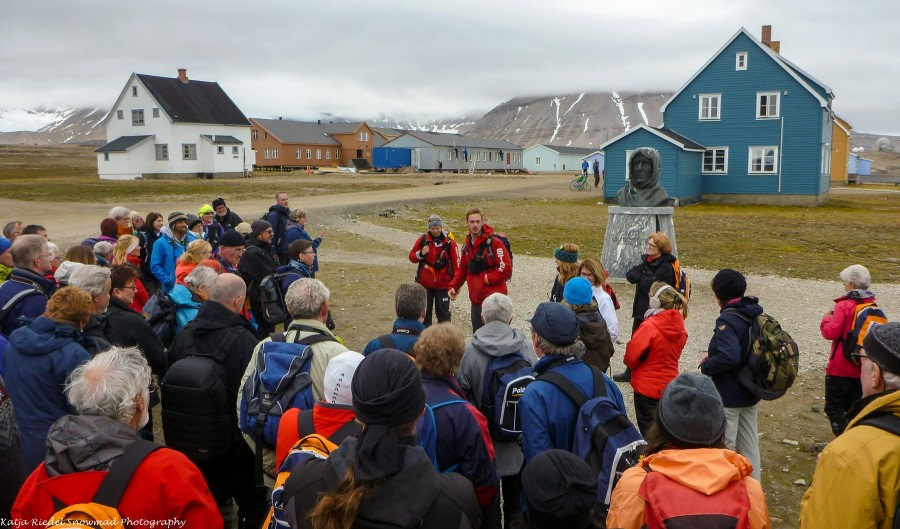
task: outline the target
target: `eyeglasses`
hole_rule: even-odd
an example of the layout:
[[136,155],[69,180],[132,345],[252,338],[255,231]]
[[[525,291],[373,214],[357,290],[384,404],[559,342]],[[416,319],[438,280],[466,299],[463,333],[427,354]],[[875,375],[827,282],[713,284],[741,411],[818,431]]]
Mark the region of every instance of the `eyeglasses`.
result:
[[648,247],[655,248],[659,247],[652,242],[648,242]]
[[313,254],[317,253],[313,250],[308,250],[310,251],[304,251],[300,253],[302,254]]
[[594,277],[594,274],[590,272],[586,271],[583,271],[579,274],[583,277]]
[[853,353],[849,356],[851,356],[852,363],[857,366],[861,365],[861,359],[863,358],[867,358],[871,360],[869,356],[865,354],[861,353]]
[[119,289],[121,290],[125,290],[127,289],[136,290],[136,286],[135,284],[131,284],[133,285],[124,286]]

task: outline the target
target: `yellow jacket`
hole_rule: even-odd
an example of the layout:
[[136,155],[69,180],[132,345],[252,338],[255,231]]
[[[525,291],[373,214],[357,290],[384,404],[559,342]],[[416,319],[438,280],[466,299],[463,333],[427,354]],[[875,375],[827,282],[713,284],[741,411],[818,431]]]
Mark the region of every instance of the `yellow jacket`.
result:
[[900,488],[900,438],[873,426],[854,426],[873,412],[890,412],[900,416],[900,390],[878,395],[867,403],[848,425],[847,429],[827,446],[820,456],[814,474],[812,484],[805,494],[801,503],[800,526],[808,529],[847,528],[861,529],[872,528],[891,528]]
[[607,523],[608,529],[639,529],[643,526],[644,501],[638,494],[647,473],[644,469],[648,464],[653,470],[691,489],[709,495],[725,489],[732,481],[743,480],[749,497],[750,510],[748,514],[751,529],[770,529],[770,523],[766,501],[760,483],[751,477],[752,465],[745,457],[727,449],[701,448],[697,449],[674,449],[664,450],[646,457],[636,466],[625,471],[616,486],[611,497]]

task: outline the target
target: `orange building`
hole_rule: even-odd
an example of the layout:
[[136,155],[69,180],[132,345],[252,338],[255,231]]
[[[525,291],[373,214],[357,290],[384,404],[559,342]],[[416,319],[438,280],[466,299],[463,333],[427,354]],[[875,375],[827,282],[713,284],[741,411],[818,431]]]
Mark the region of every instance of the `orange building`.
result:
[[312,167],[334,167],[350,165],[352,159],[364,159],[371,165],[373,148],[381,146],[386,142],[385,135],[395,131],[391,129],[376,129],[363,122],[328,123],[273,119],[250,118],[251,126],[251,144],[256,153],[256,168],[289,169]]
[[848,181],[848,161],[850,152],[851,136],[850,132],[852,128],[847,122],[838,116],[834,114],[832,141],[831,173],[830,180],[832,184],[846,184]]

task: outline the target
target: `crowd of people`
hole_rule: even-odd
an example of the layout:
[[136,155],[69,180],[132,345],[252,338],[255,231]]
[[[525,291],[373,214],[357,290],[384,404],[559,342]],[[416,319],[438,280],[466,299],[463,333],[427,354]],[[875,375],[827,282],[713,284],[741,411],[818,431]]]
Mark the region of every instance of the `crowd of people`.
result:
[[[548,300],[529,310],[528,333],[513,325],[514,301],[506,294],[514,270],[510,241],[488,224],[480,208],[467,211],[465,237],[460,241],[432,214],[408,255],[417,266],[416,282],[397,286],[391,332],[372,338],[360,353],[349,350],[335,331],[328,287],[315,277],[324,233],[313,239],[306,231],[306,212],[289,208],[288,194],[279,192],[264,218],[247,223],[219,197],[190,215],[180,211],[142,215],[117,205],[100,224],[100,234],[60,254],[45,227],[9,221],[0,240],[0,478],[0,518],[33,528],[79,516],[81,520],[120,516],[127,522],[178,520],[188,527],[293,528],[346,529],[353,527],[540,528],[771,527],[761,476],[756,396],[739,376],[754,345],[753,322],[764,310],[739,271],[720,269],[709,285],[721,310],[698,372],[681,372],[679,361],[686,342],[689,292],[684,290],[670,240],[662,233],[648,234],[646,252],[626,276],[635,287],[631,330],[622,359],[616,361],[614,344],[622,340],[618,297],[600,260],[582,257],[578,244],[562,243],[554,251],[557,276],[548,282]],[[822,337],[833,342],[826,372],[826,410],[835,438],[822,452],[800,513],[801,527],[890,527],[897,510],[900,419],[900,323],[879,322],[859,334],[860,310],[876,306],[868,269],[854,264],[840,273],[844,292],[821,320]],[[471,305],[472,336],[468,341],[452,319],[451,305],[465,285]],[[159,406],[166,446],[154,441],[153,407]],[[631,384],[635,409],[631,418],[617,381]],[[614,362],[627,370],[611,377]]]

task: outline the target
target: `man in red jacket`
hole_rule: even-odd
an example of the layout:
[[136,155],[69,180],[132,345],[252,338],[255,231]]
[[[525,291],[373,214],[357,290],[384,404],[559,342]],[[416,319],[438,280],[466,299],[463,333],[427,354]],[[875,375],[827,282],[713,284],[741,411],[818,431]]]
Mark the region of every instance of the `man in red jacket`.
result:
[[466,220],[469,233],[465,239],[454,269],[454,276],[448,292],[450,299],[455,301],[458,294],[458,290],[464,282],[468,285],[471,304],[471,316],[473,332],[485,324],[481,318],[481,304],[491,294],[496,293],[507,294],[506,282],[512,275],[512,264],[509,252],[504,243],[494,235],[494,229],[483,222],[483,213],[478,207],[467,211]]
[[[114,347],[99,354],[73,371],[65,393],[80,415],[65,415],[52,425],[47,438],[48,451],[43,462],[28,478],[20,491],[12,510],[13,524],[17,527],[44,527],[50,517],[64,506],[90,502],[105,478],[119,462],[128,460],[142,441],[137,431],[149,421],[149,402],[150,368],[139,349]],[[158,525],[177,520],[187,528],[222,529],[223,519],[202,475],[194,464],[178,451],[150,444],[152,451],[142,459],[134,471],[116,507],[121,516],[132,521],[132,525]]]
[[432,323],[432,315],[436,314],[438,323],[451,322],[451,316],[448,289],[454,276],[454,267],[458,257],[458,251],[457,246],[451,235],[444,231],[441,218],[437,215],[431,215],[428,221],[428,232],[419,237],[409,254],[409,261],[419,264],[416,276],[416,282],[420,284],[426,289],[427,295],[426,311],[424,325],[428,328]]

